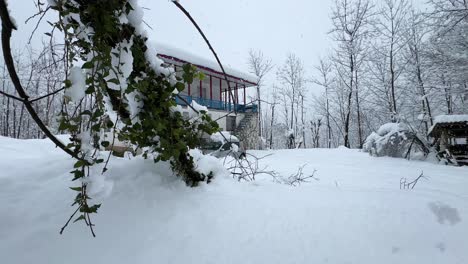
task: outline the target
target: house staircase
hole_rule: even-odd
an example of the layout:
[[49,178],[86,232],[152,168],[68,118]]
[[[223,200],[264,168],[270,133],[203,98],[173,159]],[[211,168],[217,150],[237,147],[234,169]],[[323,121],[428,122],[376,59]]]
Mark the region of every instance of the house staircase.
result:
[[246,112],[243,119],[241,120],[239,124],[233,132],[234,135],[238,136],[242,134],[242,132],[250,128],[248,127],[255,123],[257,118],[257,113],[247,112]]

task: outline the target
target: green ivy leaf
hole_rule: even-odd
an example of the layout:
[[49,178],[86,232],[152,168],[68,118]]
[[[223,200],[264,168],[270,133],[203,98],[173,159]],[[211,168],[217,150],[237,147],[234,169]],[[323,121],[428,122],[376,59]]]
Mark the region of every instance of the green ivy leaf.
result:
[[92,69],[94,67],[94,63],[91,61],[87,61],[89,62],[84,63],[81,68],[84,69]]
[[185,88],[185,84],[180,82],[177,82],[176,85],[176,89],[180,92],[182,92]]
[[82,187],[81,186],[79,187],[69,187],[70,189],[75,191],[80,192],[82,191]]
[[83,160],[79,160],[74,164],[74,168],[78,168],[82,167],[86,165],[86,162]]
[[84,215],[80,215],[79,217],[75,219],[73,223],[75,223],[81,220],[85,220],[85,216]]

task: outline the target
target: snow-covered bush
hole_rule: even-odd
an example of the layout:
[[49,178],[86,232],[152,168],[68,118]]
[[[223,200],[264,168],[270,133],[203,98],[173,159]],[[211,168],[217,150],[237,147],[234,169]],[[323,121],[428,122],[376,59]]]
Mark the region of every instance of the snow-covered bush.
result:
[[384,156],[415,159],[423,159],[429,151],[427,145],[424,140],[420,138],[417,134],[409,129],[405,124],[399,123],[387,123],[380,127],[377,132],[372,132],[367,138],[363,146],[363,151],[368,152],[370,155],[379,157]]

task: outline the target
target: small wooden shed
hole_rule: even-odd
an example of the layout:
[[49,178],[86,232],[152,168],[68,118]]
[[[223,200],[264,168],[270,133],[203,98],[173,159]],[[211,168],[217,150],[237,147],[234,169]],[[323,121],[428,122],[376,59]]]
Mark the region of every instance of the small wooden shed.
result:
[[434,124],[430,129],[428,133],[429,137],[433,138],[433,144],[439,152],[439,157],[445,159],[450,163],[457,165],[468,165],[468,115],[442,115],[435,117]]

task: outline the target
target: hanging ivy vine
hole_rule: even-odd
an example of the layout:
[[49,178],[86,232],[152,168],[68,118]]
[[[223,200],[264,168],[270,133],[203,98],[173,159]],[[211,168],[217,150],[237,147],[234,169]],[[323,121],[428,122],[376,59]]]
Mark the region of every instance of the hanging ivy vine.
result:
[[[77,193],[74,203],[76,210],[62,229],[61,234],[70,221],[85,221],[94,235],[90,214],[96,213],[100,204],[91,205],[87,190],[87,179],[93,171],[89,167],[106,161],[100,153],[101,149],[112,147],[115,136],[121,141],[130,142],[134,152],[141,150],[144,158],[153,158],[155,162],[162,161],[169,161],[176,175],[180,175],[189,186],[197,186],[198,183],[211,180],[212,174],[205,175],[195,170],[194,161],[187,151],[199,146],[202,133],[211,134],[219,130],[218,125],[203,110],[195,120],[185,119],[176,107],[175,94],[183,90],[186,84],[201,76],[192,65],[184,65],[182,77],[176,77],[173,71],[162,67],[147,43],[147,38],[141,27],[141,9],[134,0],[108,0],[104,1],[74,0],[49,1],[51,8],[59,13],[58,21],[50,24],[65,35],[65,48],[68,64],[68,74],[64,84],[67,103],[76,106],[73,113],[64,109],[61,114],[60,130],[72,134],[71,143],[67,146],[80,158],[75,164],[72,172],[74,181],[81,181],[81,186],[71,188]],[[92,107],[83,110],[80,106],[84,98],[89,98]],[[112,131],[116,135],[110,139],[103,137],[106,131]],[[107,170],[107,158],[103,171]]]

